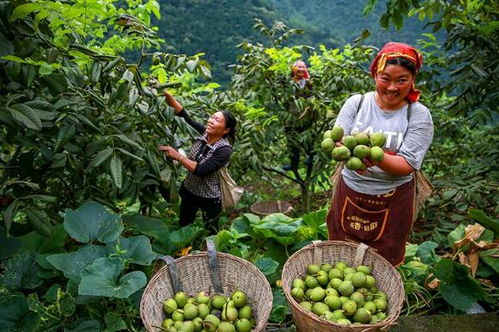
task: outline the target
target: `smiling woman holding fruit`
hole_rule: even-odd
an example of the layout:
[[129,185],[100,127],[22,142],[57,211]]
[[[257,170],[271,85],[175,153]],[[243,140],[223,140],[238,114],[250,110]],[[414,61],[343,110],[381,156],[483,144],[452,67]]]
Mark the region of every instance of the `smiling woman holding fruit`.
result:
[[427,107],[418,102],[420,93],[415,87],[415,80],[422,64],[422,56],[415,48],[407,44],[390,42],[383,47],[370,66],[375,85],[375,91],[362,95],[354,95],[347,100],[339,113],[335,126],[342,127],[345,135],[343,144],[352,146],[351,137],[357,133],[359,139],[364,134],[371,135],[371,145],[380,145],[384,152],[377,160],[369,155],[361,159],[364,164],[342,169],[327,218],[329,239],[362,242],[372,247],[396,267],[404,261],[405,245],[413,222],[415,193],[414,171],[419,171],[424,157],[431,143],[433,136],[433,124],[431,115]]

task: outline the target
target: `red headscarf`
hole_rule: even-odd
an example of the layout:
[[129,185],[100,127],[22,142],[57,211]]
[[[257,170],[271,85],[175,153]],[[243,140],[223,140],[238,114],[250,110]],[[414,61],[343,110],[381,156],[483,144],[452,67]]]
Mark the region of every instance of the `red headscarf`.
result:
[[[376,74],[382,72],[386,66],[386,62],[391,59],[400,57],[408,60],[414,64],[416,68],[416,75],[418,72],[422,65],[423,61],[422,55],[412,46],[407,44],[395,42],[389,42],[385,44],[371,64],[370,69],[372,75],[374,78]],[[414,83],[407,97],[408,101],[414,102],[418,100],[420,95],[420,91],[416,89]]]
[[[297,60],[293,65],[291,69],[292,69],[292,73],[294,76],[294,73],[296,69],[297,68],[295,68],[298,62],[301,62],[306,63],[302,60]],[[304,70],[304,74],[303,78],[305,79],[309,79],[310,77],[309,73],[307,69]]]

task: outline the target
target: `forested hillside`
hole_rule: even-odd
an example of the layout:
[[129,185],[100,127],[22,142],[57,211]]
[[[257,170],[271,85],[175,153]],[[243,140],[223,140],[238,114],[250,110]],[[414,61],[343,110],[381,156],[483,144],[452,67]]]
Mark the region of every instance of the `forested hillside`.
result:
[[373,34],[364,42],[377,46],[392,39],[414,43],[423,31],[424,24],[414,19],[407,19],[403,28],[399,31],[387,31],[379,27],[379,18],[385,4],[378,4],[372,14],[365,18],[362,13],[366,1],[356,1],[340,0],[336,1],[310,0],[299,1],[295,0],[180,0],[164,2],[161,7],[161,20],[156,24],[160,27],[159,35],[166,40],[165,49],[178,53],[194,54],[200,52],[206,53],[205,59],[213,66],[214,79],[223,83],[228,82],[231,72],[227,65],[235,63],[237,55],[241,53],[235,46],[247,39],[255,41],[262,38],[258,32],[252,28],[256,17],[268,22],[278,19],[284,21],[289,27],[302,29],[306,32],[293,40],[293,42],[316,46],[323,44],[329,47],[338,47],[346,43],[352,43],[366,27]]

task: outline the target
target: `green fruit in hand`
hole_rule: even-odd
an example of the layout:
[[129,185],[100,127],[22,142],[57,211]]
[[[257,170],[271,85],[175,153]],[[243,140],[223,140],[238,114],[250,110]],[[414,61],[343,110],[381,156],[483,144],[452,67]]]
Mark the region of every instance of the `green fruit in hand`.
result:
[[364,287],[366,283],[366,275],[362,272],[357,272],[353,274],[352,279],[352,283],[354,287]]
[[245,293],[240,290],[238,290],[234,292],[232,296],[232,299],[236,308],[239,308],[247,304],[247,297]]
[[329,310],[329,308],[325,303],[321,302],[317,302],[313,304],[312,308],[312,312],[319,316],[321,316],[325,312]]
[[315,302],[317,302],[323,300],[326,295],[326,291],[323,288],[319,287],[315,287],[312,291],[310,295],[310,299]]
[[163,308],[166,314],[171,314],[178,308],[177,303],[174,299],[167,299],[163,304]]
[[307,311],[311,311],[312,310],[312,306],[313,306],[311,302],[307,301],[302,301],[301,303],[300,301],[300,306]]
[[320,266],[318,265],[312,264],[307,267],[307,274],[309,275],[313,275],[318,274],[316,273],[320,271]]
[[320,270],[322,271],[317,272],[316,277],[317,280],[321,286],[325,286],[327,285],[329,281],[328,274],[327,272]]
[[338,292],[339,291],[341,295],[346,296],[350,296],[354,291],[354,287],[351,281],[343,281],[338,288]]
[[345,166],[348,169],[356,171],[357,170],[361,170],[363,162],[358,158],[356,157],[352,157],[350,158],[349,158]]
[[206,316],[203,322],[203,328],[208,331],[211,332],[217,331],[216,330],[217,328],[220,323],[221,322],[219,318],[214,315],[210,314]]
[[341,147],[336,147],[333,149],[331,154],[333,159],[337,161],[348,160],[346,159],[350,158],[351,154],[350,150],[345,146],[339,146]]
[[246,318],[242,318],[238,320],[235,323],[236,330],[239,332],[250,332],[252,328],[251,322]]
[[331,138],[336,142],[340,141],[343,138],[344,132],[343,128],[340,126],[334,126],[332,130],[331,131]]
[[212,306],[217,309],[222,309],[223,305],[226,303],[226,299],[224,296],[220,295],[217,294],[212,297]]
[[380,147],[376,146],[372,146],[370,150],[370,159],[375,162],[379,162],[383,161],[384,157],[384,150]]
[[324,299],[324,303],[332,310],[338,309],[342,307],[342,303],[339,297],[334,295],[329,295]]
[[252,314],[252,310],[251,306],[247,305],[246,305],[239,309],[239,313],[238,316],[239,318],[243,318],[250,319]]
[[305,281],[304,283],[303,279],[297,278],[295,279],[294,279],[292,284],[292,288],[300,288],[305,289]]
[[291,296],[296,300],[299,302],[300,301],[304,298],[305,294],[304,290],[302,288],[296,287],[291,289]]
[[198,310],[196,305],[188,303],[188,304],[185,305],[184,310],[184,318],[187,320],[191,320],[198,316]]
[[370,135],[370,140],[371,146],[376,146],[381,147],[385,144],[386,140],[386,138],[382,132],[378,132]]
[[323,139],[331,138],[332,137],[331,134],[332,134],[331,130],[326,130],[323,134]]
[[357,133],[355,136],[355,137],[357,140],[357,144],[362,145],[368,145],[370,141],[369,137],[367,133]]
[[326,152],[330,152],[335,146],[335,145],[334,141],[330,138],[325,138],[321,143],[321,148]]
[[346,146],[349,150],[353,151],[353,150],[357,145],[357,140],[354,136],[348,135],[343,138],[343,142],[344,146]]
[[221,322],[217,329],[217,332],[235,332],[236,330],[234,325],[228,322]]
[[364,145],[358,145],[354,148],[353,153],[353,155],[358,158],[361,159],[363,159],[369,156],[370,154],[370,149],[368,146]]
[[174,297],[175,300],[177,304],[178,308],[182,308],[186,305],[188,301],[188,297],[185,293],[181,291],[182,292],[177,292]]
[[357,310],[357,304],[355,301],[351,300],[347,300],[342,306],[342,310],[343,309],[346,316],[350,316],[354,314]]
[[363,308],[359,308],[355,313],[352,319],[354,320],[352,321],[358,322],[364,324],[368,323],[371,319],[371,315],[369,311]]

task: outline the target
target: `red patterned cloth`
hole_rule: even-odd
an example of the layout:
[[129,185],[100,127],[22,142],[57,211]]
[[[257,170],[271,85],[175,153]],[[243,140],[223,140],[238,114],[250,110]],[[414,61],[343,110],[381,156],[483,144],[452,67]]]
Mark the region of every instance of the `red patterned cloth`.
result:
[[[389,42],[385,44],[371,64],[370,69],[371,73],[373,77],[378,73],[382,72],[384,69],[388,60],[399,57],[404,58],[415,64],[417,73],[420,69],[423,63],[423,59],[421,54],[412,46],[407,44],[395,42]],[[420,91],[416,89],[414,85],[413,86],[407,97],[411,102],[415,102],[419,99]]]

